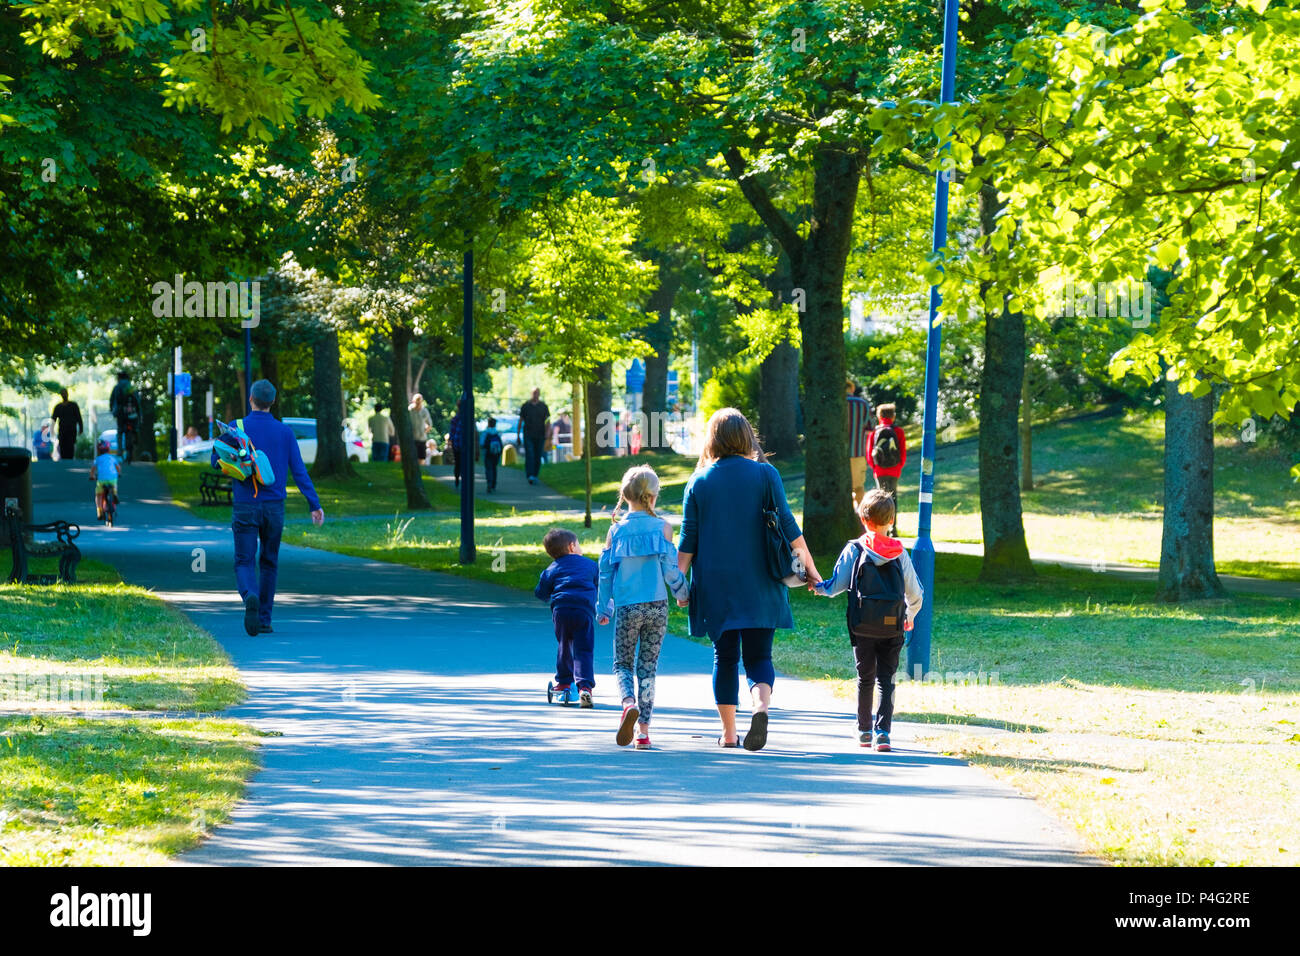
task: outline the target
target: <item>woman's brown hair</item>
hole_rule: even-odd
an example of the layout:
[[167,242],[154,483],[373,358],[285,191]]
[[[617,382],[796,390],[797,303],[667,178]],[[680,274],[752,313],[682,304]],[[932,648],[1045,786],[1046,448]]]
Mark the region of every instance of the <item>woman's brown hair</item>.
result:
[[766,457],[759,443],[756,433],[743,413],[737,409],[728,407],[717,410],[708,420],[705,439],[696,470],[703,470],[713,463],[725,457],[738,455],[760,462],[766,462]]

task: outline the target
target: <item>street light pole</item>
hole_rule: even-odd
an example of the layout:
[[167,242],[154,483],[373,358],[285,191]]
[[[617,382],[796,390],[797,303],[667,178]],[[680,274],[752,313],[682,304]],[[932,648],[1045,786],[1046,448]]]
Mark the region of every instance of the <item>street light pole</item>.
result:
[[[937,399],[942,329],[939,315],[941,296],[938,286],[931,286],[930,295],[923,419],[922,457],[918,510],[918,532],[911,558],[925,594],[925,600],[916,618],[908,645],[907,672],[914,679],[922,679],[930,670],[930,651],[934,602],[935,551],[931,537],[931,525],[936,447]],[[958,0],[945,0],[944,31],[941,84],[941,103],[954,101],[958,22]],[[936,175],[932,249],[936,254],[947,245],[949,185],[953,172],[942,164]]]
[[457,454],[465,456],[465,464],[461,466],[461,537],[459,551],[459,564],[473,564],[476,559],[474,517],[475,447],[470,443],[478,441],[474,413],[473,386],[473,249],[467,249],[464,254],[463,279],[463,389],[464,403],[461,419],[461,447]]

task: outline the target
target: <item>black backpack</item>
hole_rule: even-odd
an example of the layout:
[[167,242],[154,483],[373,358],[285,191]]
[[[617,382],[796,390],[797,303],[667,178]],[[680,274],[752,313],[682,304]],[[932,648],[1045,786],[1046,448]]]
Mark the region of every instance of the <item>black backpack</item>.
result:
[[495,456],[501,455],[503,448],[502,441],[498,433],[487,436],[486,445],[486,451],[488,455]]
[[898,559],[877,566],[863,547],[855,563],[847,610],[847,623],[854,644],[859,639],[886,639],[902,637],[904,632],[906,602],[903,572]]
[[140,409],[136,396],[134,392],[128,392],[124,397],[122,402],[119,407],[125,419],[129,422],[134,423],[139,421],[140,417]]
[[901,463],[901,452],[894,426],[890,425],[881,425],[876,430],[873,443],[872,456],[874,464],[880,468],[892,468]]

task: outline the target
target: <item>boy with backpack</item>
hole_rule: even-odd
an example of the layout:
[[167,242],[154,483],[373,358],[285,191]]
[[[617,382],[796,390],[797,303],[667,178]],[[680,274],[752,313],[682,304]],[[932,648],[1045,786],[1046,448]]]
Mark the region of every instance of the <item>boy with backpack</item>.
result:
[[[897,490],[899,478],[906,461],[906,443],[903,430],[894,424],[896,409],[893,403],[878,405],[876,411],[879,424],[868,437],[867,455],[877,486],[890,494],[897,512]],[[888,533],[892,536],[897,534],[896,527],[890,526]]]
[[847,622],[850,641],[853,646],[857,672],[859,744],[864,747],[872,747],[872,713],[875,684],[879,684],[880,698],[874,725],[876,751],[889,752],[893,705],[894,677],[906,635],[923,603],[923,590],[910,559],[901,542],[883,533],[895,520],[895,504],[888,492],[879,488],[868,491],[857,509],[866,533],[847,543],[837,561],[832,575],[816,586],[818,593],[829,598],[848,590]]
[[496,427],[496,418],[490,415],[486,421],[486,427],[481,440],[483,450],[486,486],[488,493],[494,492],[497,482],[497,469],[504,447],[502,439]]

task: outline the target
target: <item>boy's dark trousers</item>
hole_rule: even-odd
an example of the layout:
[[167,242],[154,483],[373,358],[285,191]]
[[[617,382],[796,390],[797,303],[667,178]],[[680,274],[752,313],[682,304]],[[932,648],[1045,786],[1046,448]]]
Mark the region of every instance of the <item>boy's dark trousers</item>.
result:
[[855,661],[857,670],[858,706],[858,728],[860,733],[872,730],[873,697],[876,684],[880,686],[880,698],[874,730],[889,734],[893,715],[894,677],[905,638],[901,636],[896,638],[858,638],[854,648]]
[[559,686],[568,686],[576,681],[580,691],[594,688],[594,642],[595,638],[594,617],[582,608],[559,606],[552,609],[555,632],[558,643],[555,682]]
[[495,489],[497,482],[497,471],[500,455],[496,455],[484,453],[484,461],[485,475],[487,490],[491,491]]

